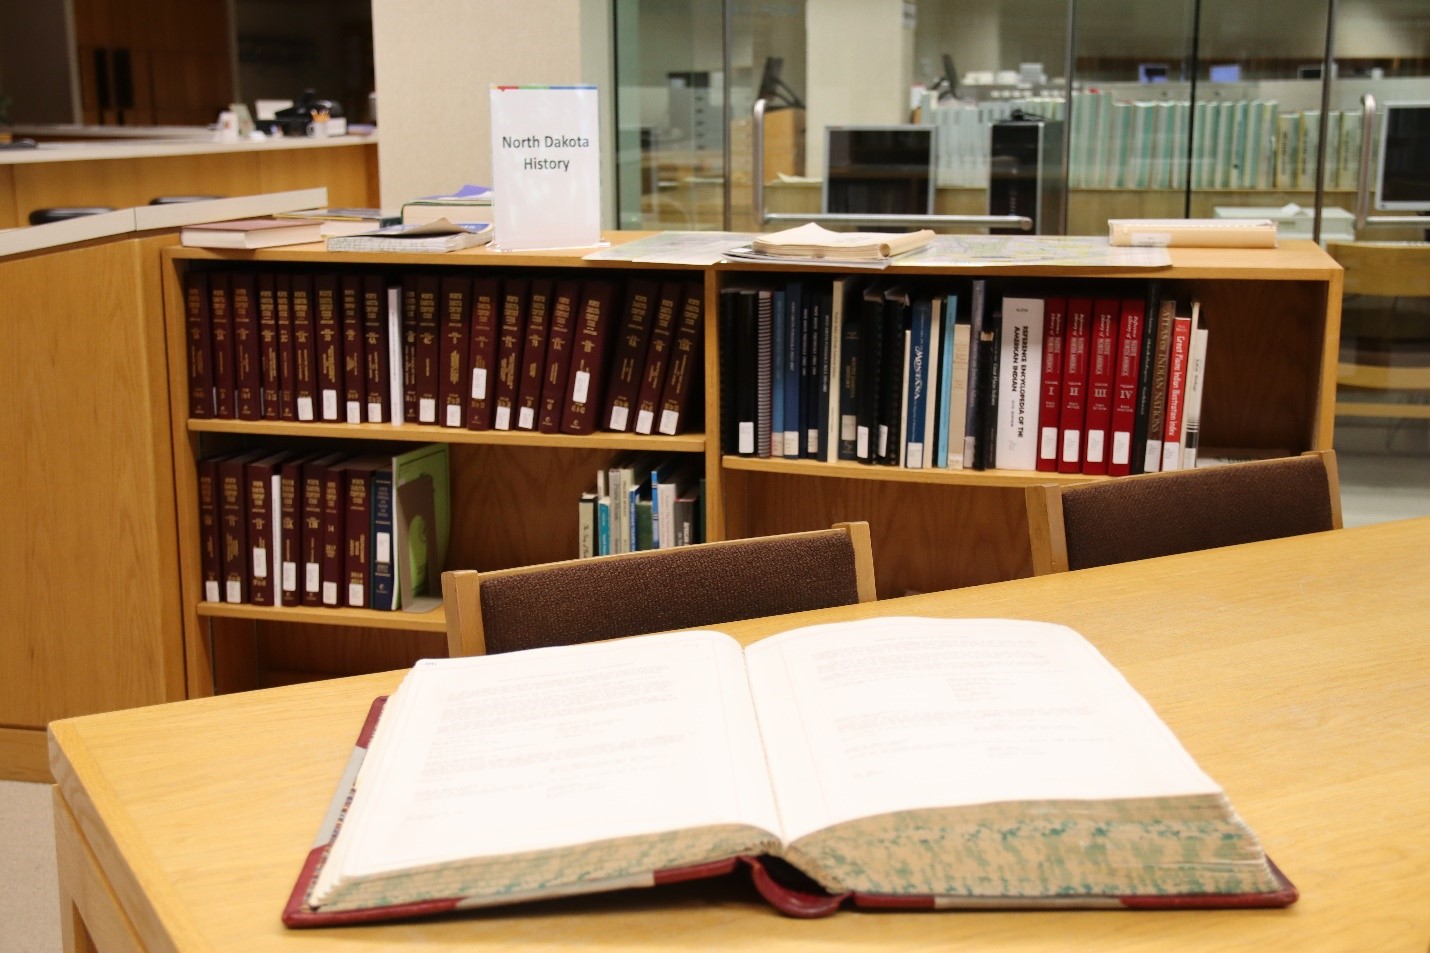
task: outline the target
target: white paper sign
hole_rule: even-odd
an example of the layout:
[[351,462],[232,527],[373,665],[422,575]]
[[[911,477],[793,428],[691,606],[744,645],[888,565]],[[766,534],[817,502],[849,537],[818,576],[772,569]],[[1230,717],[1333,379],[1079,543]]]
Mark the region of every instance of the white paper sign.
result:
[[600,174],[597,95],[595,86],[494,86],[490,89],[494,233],[493,246],[505,250],[596,246],[600,243]]

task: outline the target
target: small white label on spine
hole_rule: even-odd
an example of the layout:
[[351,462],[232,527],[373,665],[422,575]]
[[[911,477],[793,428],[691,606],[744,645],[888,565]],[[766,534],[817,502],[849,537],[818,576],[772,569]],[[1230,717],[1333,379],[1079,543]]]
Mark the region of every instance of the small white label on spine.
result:
[[1071,463],[1079,463],[1081,430],[1071,429],[1063,432],[1062,462]]
[[638,434],[650,434],[654,423],[654,413],[650,410],[640,410],[637,414],[635,430]]
[[350,583],[348,587],[348,604],[350,607],[361,608],[365,608],[365,598],[364,585],[359,583]]
[[329,581],[322,584],[322,604],[334,606],[338,604],[338,583]]
[[744,421],[739,423],[738,434],[738,452],[742,454],[751,454],[755,452],[755,424],[751,421]]
[[296,592],[297,584],[297,567],[295,562],[285,560],[282,564],[282,576],[281,587],[283,592]]
[[205,601],[210,602],[220,602],[220,588],[217,580],[206,580],[204,585]]
[[612,407],[609,425],[610,429],[616,431],[626,431],[629,413],[629,407],[622,405],[616,405]]
[[319,591],[321,583],[320,580],[320,564],[310,562],[305,564],[305,580],[304,591],[310,593],[315,593]]
[[818,429],[807,430],[806,439],[806,451],[809,453],[817,453],[818,449]]
[[677,430],[679,414],[675,411],[666,409],[662,413],[659,429],[660,433],[668,435],[675,435]]
[[888,452],[888,447],[889,429],[887,425],[881,424],[878,427],[877,456],[884,457]]
[[500,430],[510,430],[510,406],[498,406],[495,413],[494,428]]
[[382,414],[382,409],[383,405],[379,402],[372,402],[367,405],[367,418],[369,423],[381,423],[383,419]]
[[840,420],[840,439],[846,441],[852,441],[856,440],[857,429],[857,418],[852,415],[841,415]]
[[362,423],[362,402],[355,400],[350,400],[346,402],[346,422],[350,424],[358,424]]
[[242,603],[242,586],[240,581],[236,580],[226,580],[226,601],[230,603]]
[[1056,460],[1058,429],[1054,427],[1044,427],[1041,431],[1041,440],[1039,450],[1039,459],[1048,460]]
[[419,423],[436,423],[436,401],[432,398],[423,398],[419,400]]
[[324,389],[322,392],[322,404],[323,420],[334,421],[338,419],[338,397],[336,389]]
[[252,552],[252,560],[253,574],[255,578],[267,579],[267,567],[266,548],[261,546],[255,546]]
[[297,398],[297,412],[298,420],[303,421],[312,421],[314,418],[314,411],[312,398],[308,396],[302,396]]
[[590,381],[590,372],[582,370],[576,372],[574,376],[573,397],[572,396],[573,403],[584,405],[587,400]]
[[798,431],[786,431],[784,434],[784,456],[789,457],[798,457]]
[[923,443],[910,442],[907,446],[906,453],[906,467],[910,469],[918,469],[923,468]]
[[379,563],[386,563],[391,561],[391,534],[388,532],[377,532],[375,539],[375,561]]
[[869,455],[869,440],[870,432],[867,426],[856,428],[856,456],[861,459],[866,459]]
[[1103,462],[1104,456],[1105,430],[1090,430],[1087,435],[1086,453],[1085,458],[1086,462],[1095,463]]
[[535,423],[534,408],[528,407],[521,407],[518,413],[518,428],[529,430],[533,429]]
[[471,397],[474,399],[486,399],[487,369],[484,367],[474,367],[472,370]]
[[1118,465],[1124,465],[1130,462],[1131,433],[1126,432],[1114,432],[1111,462]]
[[462,409],[460,405],[452,404],[445,405],[446,416],[445,423],[446,427],[458,428],[462,426]]

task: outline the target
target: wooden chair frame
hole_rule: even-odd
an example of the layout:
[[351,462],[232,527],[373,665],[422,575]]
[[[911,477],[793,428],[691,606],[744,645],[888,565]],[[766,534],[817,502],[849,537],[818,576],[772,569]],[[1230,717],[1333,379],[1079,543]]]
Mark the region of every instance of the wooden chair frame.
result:
[[[568,565],[572,560],[484,572],[473,570],[453,570],[442,573],[443,593],[449,653],[451,657],[486,654],[486,635],[481,609],[481,585],[483,579],[535,572]],[[853,550],[855,578],[859,603],[877,599],[870,532],[866,521],[835,523],[832,529],[847,533]],[[610,561],[656,560],[689,547],[673,550],[654,550],[595,557]],[[743,546],[759,540],[753,539],[726,540],[695,545],[701,548]],[[830,530],[806,532],[765,538],[796,539],[800,537],[827,534]]]

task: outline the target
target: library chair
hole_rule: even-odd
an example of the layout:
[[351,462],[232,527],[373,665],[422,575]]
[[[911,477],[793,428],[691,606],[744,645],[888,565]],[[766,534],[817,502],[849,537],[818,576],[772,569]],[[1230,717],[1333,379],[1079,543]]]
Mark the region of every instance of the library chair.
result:
[[823,530],[708,543],[484,572],[465,570],[443,572],[442,579],[449,654],[454,657],[596,641],[640,634],[715,625],[731,621],[872,601],[877,598],[868,523],[848,521]]
[[1034,485],[1024,489],[1034,576],[1340,528],[1342,524],[1339,485],[1334,450],[1308,452],[1298,456],[1204,468],[1129,476],[1073,485]]
[[1344,269],[1344,300],[1335,410],[1337,417],[1367,417],[1430,420],[1430,242],[1328,242],[1327,251]]
[[75,206],[73,207],[50,207],[34,209],[28,215],[28,222],[31,226],[53,223],[86,216],[110,212],[116,210],[111,207],[91,206],[83,207]]

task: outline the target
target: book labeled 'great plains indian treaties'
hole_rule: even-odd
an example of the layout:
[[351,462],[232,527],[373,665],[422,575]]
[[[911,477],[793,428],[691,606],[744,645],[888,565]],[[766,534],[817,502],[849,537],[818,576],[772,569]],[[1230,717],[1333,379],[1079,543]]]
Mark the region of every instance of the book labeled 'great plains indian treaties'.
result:
[[[798,628],[744,647],[719,631],[688,632],[478,657],[420,661],[367,721],[355,763],[303,868],[283,916],[291,928],[371,921],[750,872],[761,895],[784,913],[808,917],[832,913],[842,905],[889,908],[1281,906],[1297,897],[1229,802],[1137,692],[1083,637],[1062,625],[1014,620],[885,617]],[[790,865],[818,885],[791,882]]]

